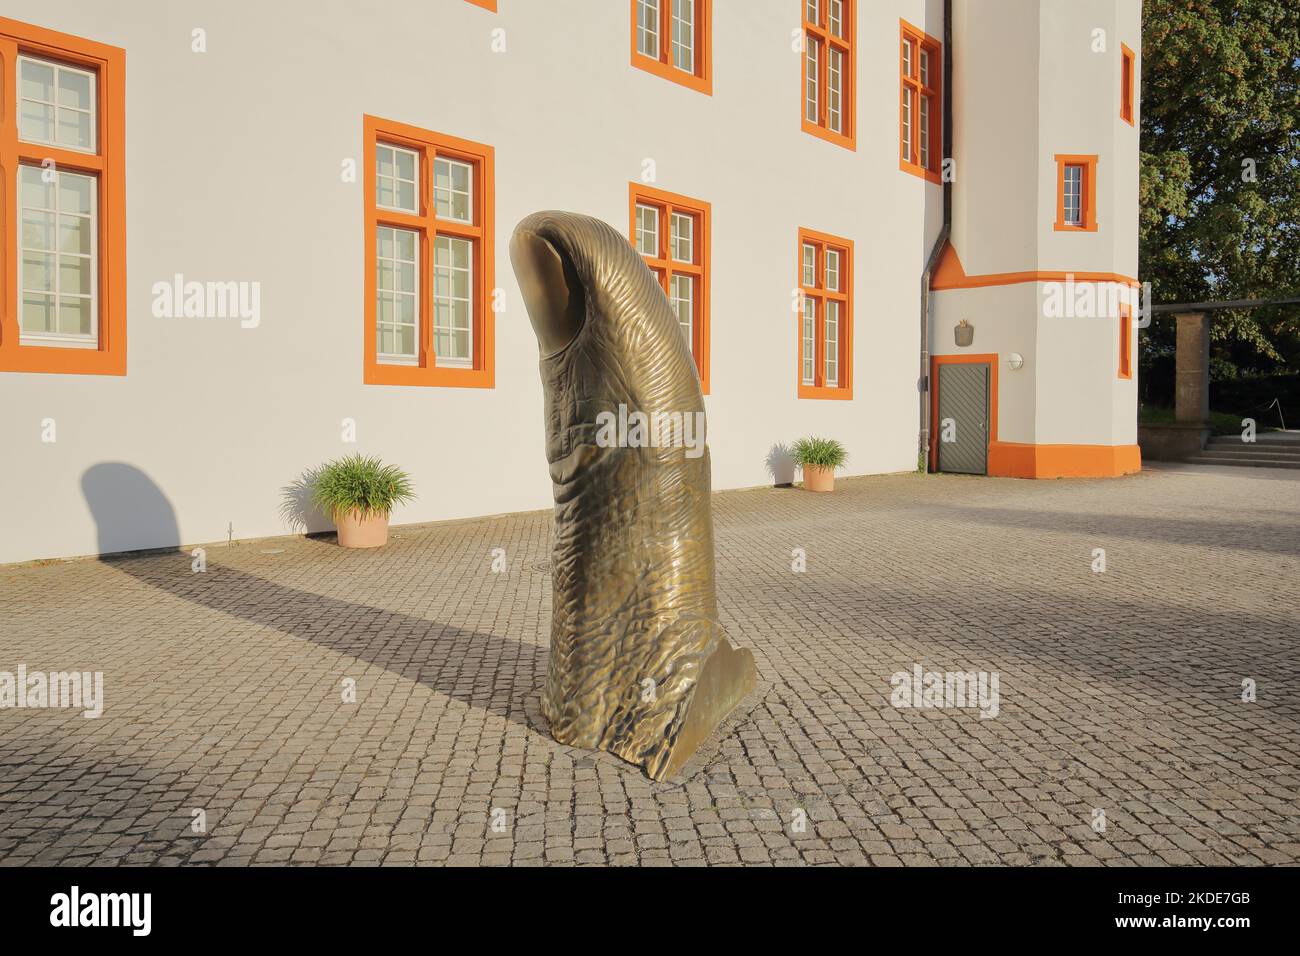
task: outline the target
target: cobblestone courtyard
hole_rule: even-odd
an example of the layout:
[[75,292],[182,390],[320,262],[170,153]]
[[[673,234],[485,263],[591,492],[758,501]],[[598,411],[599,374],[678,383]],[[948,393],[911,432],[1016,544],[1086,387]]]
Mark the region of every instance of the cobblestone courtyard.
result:
[[[1300,862],[1300,535],[1300,481],[1265,470],[1162,469],[1119,480],[1038,482],[911,475],[842,480],[833,496],[772,488],[715,495],[719,602],[732,641],[754,649],[762,686],[680,781],[656,785],[616,759],[554,745],[536,716],[550,613],[549,512],[406,528],[381,552],[344,552],[330,540],[282,539],[207,549],[207,573],[193,573],[188,552],[0,569],[0,670],[103,670],[107,709],[98,721],[67,710],[0,709],[0,861],[5,863],[638,864],[1271,864]],[[1000,675],[1000,709],[988,720],[975,709],[895,709],[889,678],[918,664],[926,671],[989,671]],[[505,548],[508,571],[492,573],[492,549]],[[792,550],[805,549],[807,572],[792,572]],[[1245,678],[1257,682],[1257,702],[1241,701]],[[1106,572],[1093,572],[1095,548],[1105,549]],[[355,703],[343,701],[346,680],[355,680]]]

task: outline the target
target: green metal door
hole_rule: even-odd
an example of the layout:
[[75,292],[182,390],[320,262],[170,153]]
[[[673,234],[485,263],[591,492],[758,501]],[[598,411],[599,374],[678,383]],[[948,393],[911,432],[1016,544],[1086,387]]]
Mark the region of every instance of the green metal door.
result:
[[987,457],[989,438],[989,392],[990,368],[987,363],[973,364],[941,363],[939,367],[938,398],[938,469],[944,472],[987,475]]

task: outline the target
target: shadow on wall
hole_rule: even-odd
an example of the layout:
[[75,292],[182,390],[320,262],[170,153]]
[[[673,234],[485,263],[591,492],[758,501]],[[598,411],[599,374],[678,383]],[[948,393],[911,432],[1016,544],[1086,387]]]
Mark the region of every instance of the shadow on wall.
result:
[[281,489],[281,503],[279,509],[280,516],[287,530],[293,533],[313,534],[334,531],[334,523],[313,504],[312,491],[323,466],[306,470],[289,484]]
[[[89,468],[82,478],[83,491],[97,526],[100,555],[148,547],[173,548],[170,552],[126,558],[100,558],[109,567],[200,608],[249,622],[382,668],[474,708],[533,729],[526,715],[525,699],[545,678],[546,648],[506,636],[480,632],[291,587],[216,563],[209,552],[206,572],[195,573],[189,555],[179,550],[179,534],[172,504],[160,488],[142,470],[123,463],[104,463]],[[381,572],[382,555],[363,551],[345,556],[357,568],[349,586],[362,590]],[[221,639],[221,627],[214,625],[208,632],[215,641]]]
[[159,487],[137,467],[121,462],[105,462],[94,465],[84,472],[81,481],[82,491],[97,529],[97,553],[101,555],[126,551],[180,547],[181,541],[174,508]]
[[778,487],[792,486],[795,476],[796,464],[788,446],[784,443],[776,443],[771,447],[765,460],[766,467],[773,480],[774,485]]
[[[103,462],[88,468],[81,478],[82,491],[97,529],[97,553],[101,555],[181,546],[182,542],[174,508],[159,487],[137,467],[121,462]],[[312,491],[319,469],[312,467],[281,489],[279,513],[287,533],[310,534],[334,531],[333,522],[316,508],[312,501]]]

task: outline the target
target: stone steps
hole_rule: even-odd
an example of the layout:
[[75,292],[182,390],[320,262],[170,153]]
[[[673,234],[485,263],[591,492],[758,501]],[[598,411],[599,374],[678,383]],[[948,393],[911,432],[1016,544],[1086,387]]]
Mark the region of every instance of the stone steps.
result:
[[1300,469],[1300,456],[1283,458],[1251,457],[1234,456],[1225,452],[1208,452],[1201,455],[1184,459],[1186,463],[1254,467],[1266,467],[1290,469]]

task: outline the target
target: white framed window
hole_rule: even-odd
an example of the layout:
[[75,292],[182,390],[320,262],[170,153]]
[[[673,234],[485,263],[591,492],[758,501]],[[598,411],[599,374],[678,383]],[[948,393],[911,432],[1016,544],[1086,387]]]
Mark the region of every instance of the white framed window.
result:
[[901,155],[903,161],[910,162],[912,155],[912,107],[913,91],[906,85],[902,91],[902,122]]
[[920,164],[923,168],[930,169],[930,111],[931,97],[923,94],[920,98],[919,146]]
[[816,285],[816,247],[805,242],[802,246],[802,270],[803,276],[802,281],[805,286],[812,287]]
[[643,255],[658,258],[659,254],[659,208],[642,204],[636,204],[636,244],[638,252]]
[[689,348],[691,348],[693,342],[695,297],[693,276],[676,273],[671,276],[670,291],[670,301]]
[[20,164],[18,172],[20,231],[19,247],[20,341],[25,344],[93,348],[98,345],[98,184],[95,177],[67,171]]
[[825,253],[825,288],[832,291],[843,291],[840,287],[840,254],[838,250],[828,248]]
[[815,23],[820,22],[819,0],[805,0],[805,19]]
[[377,229],[377,349],[379,361],[391,364],[414,364],[418,361],[419,287],[418,259],[420,236],[417,231],[381,225]]
[[828,52],[827,105],[827,121],[829,129],[835,132],[842,132],[841,106],[843,77],[842,72],[843,52],[831,47]]
[[824,322],[825,332],[825,371],[825,386],[830,387],[838,387],[839,326],[840,302],[829,298],[824,304],[825,312]]
[[638,0],[637,43],[637,51],[647,57],[658,60],[659,56],[659,0]]
[[806,119],[812,123],[817,123],[819,116],[819,85],[818,80],[820,49],[820,43],[817,39],[808,38],[806,42],[805,69],[805,111]]
[[803,299],[802,344],[802,377],[804,384],[811,385],[815,384],[816,328],[816,299],[806,296]]
[[89,153],[97,152],[97,94],[95,73],[53,61],[20,55],[17,60],[18,88],[18,138],[25,142],[48,145]]
[[419,155],[412,150],[379,142],[376,146],[376,170],[377,204],[382,207],[414,214],[418,214],[419,190],[418,185]]
[[440,235],[435,239],[434,262],[433,329],[434,349],[438,365],[457,366],[470,366],[473,359],[472,311],[473,247],[471,241],[452,236]]
[[437,218],[464,223],[473,223],[473,168],[471,164],[442,157],[435,157],[434,169],[435,214]]
[[1064,181],[1063,202],[1064,220],[1066,224],[1074,226],[1083,226],[1082,195],[1083,173],[1083,167],[1079,165],[1069,164],[1064,167]]
[[829,0],[829,9],[828,13],[829,21],[829,28],[832,35],[844,40],[843,10],[843,0]]
[[672,0],[672,44],[673,66],[690,74],[695,72],[694,44],[695,40],[695,0]]
[[676,262],[694,263],[693,245],[694,220],[692,216],[674,211],[671,216],[671,256]]

